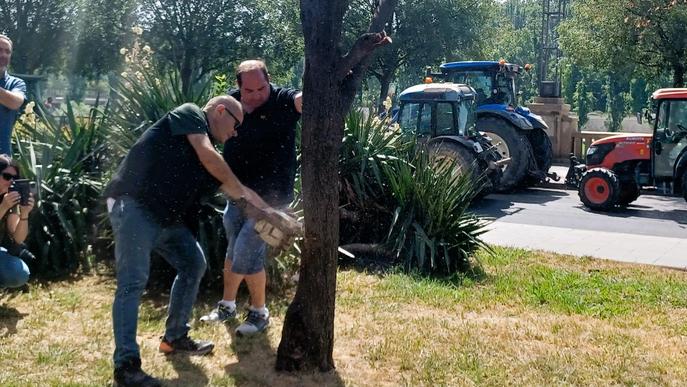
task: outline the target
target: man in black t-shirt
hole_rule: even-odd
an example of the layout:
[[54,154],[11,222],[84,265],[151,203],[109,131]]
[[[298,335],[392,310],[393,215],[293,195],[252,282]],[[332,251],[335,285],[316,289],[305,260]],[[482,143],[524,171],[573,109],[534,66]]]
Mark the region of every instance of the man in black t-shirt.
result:
[[113,326],[115,342],[114,362],[115,368],[114,377],[116,385],[157,386],[159,382],[141,370],[140,350],[136,340],[138,308],[149,274],[151,252],[155,251],[165,258],[178,272],[171,290],[166,330],[159,348],[162,353],[181,352],[197,355],[204,355],[212,351],[214,344],[188,338],[188,323],[206,265],[205,258],[192,230],[197,226],[201,199],[216,192],[218,188],[231,198],[241,203],[250,216],[268,217],[272,210],[257,194],[240,183],[212,143],[223,143],[236,135],[236,130],[243,118],[242,107],[238,101],[228,95],[211,99],[202,110],[198,106],[188,103],[174,109],[146,130],[130,150],[105,190],[108,211],[114,234],[117,286],[113,307]]
[[[302,93],[297,90],[273,86],[269,81],[269,75],[264,62],[255,60],[241,62],[235,74],[239,90],[230,90],[229,94],[241,102],[245,113],[244,120],[241,126],[241,135],[225,142],[223,157],[241,181],[256,192],[275,208],[285,208],[292,202],[296,167],[296,151],[295,146],[296,126],[302,112]],[[265,303],[266,272],[264,268],[267,246],[253,230],[256,221],[244,217],[230,200],[224,213],[224,225],[229,243],[224,268],[224,287],[223,298],[214,310],[202,317],[200,321],[227,321],[236,317],[236,297],[240,283],[245,279],[250,295],[250,309],[245,322],[235,329],[238,336],[249,335],[263,331],[269,324],[269,313]]]

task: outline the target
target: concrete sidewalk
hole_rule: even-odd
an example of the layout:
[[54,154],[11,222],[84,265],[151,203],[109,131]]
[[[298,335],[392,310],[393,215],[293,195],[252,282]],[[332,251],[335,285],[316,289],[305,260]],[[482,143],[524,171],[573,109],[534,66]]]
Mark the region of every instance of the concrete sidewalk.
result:
[[495,245],[547,251],[578,256],[586,256],[617,261],[654,265],[687,270],[687,239],[584,230],[556,227],[510,223],[497,220],[488,226],[489,231],[481,237],[485,242]]

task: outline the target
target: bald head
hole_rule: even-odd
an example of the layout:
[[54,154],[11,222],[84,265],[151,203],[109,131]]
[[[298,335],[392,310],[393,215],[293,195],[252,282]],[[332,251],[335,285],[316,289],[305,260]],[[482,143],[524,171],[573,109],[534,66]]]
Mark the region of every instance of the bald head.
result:
[[217,106],[222,105],[230,112],[235,116],[242,116],[242,107],[239,101],[230,96],[224,95],[211,98],[205,106],[203,110],[207,112],[212,110],[216,110]]

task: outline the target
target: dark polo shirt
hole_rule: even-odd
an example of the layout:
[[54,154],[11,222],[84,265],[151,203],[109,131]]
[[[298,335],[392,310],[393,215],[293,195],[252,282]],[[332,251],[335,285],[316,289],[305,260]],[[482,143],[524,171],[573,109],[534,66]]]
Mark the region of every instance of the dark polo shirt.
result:
[[161,225],[184,224],[194,229],[198,221],[198,212],[203,198],[216,192],[221,184],[204,167],[186,136],[190,134],[199,134],[210,135],[207,119],[204,112],[196,105],[187,103],[170,112],[146,130],[134,145],[120,165],[115,175],[105,189],[104,197],[130,196],[143,205]]
[[[295,108],[295,96],[300,92],[295,89],[276,87],[270,83],[270,94],[267,102],[249,114],[244,114],[244,120],[238,131],[238,136],[230,139],[225,143],[223,155],[225,160],[242,183],[256,192],[270,205],[277,206],[289,204],[293,199],[293,193],[296,168],[296,126],[301,114]],[[228,94],[240,101],[241,95],[239,90],[230,90]]]

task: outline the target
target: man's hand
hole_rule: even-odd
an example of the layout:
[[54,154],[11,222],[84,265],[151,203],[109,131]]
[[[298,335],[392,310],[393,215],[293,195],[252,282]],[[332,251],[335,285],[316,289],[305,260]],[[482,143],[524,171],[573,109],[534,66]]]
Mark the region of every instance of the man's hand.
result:
[[260,234],[261,238],[272,247],[284,250],[288,249],[292,245],[294,238],[303,235],[303,225],[294,217],[282,211],[277,210],[271,207],[261,209],[251,204],[243,198],[235,203],[243,211],[244,216],[256,219],[255,231]]

